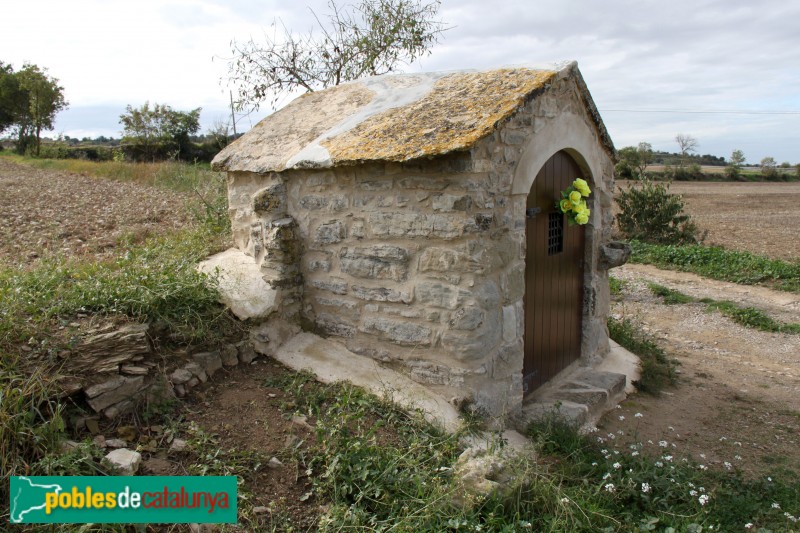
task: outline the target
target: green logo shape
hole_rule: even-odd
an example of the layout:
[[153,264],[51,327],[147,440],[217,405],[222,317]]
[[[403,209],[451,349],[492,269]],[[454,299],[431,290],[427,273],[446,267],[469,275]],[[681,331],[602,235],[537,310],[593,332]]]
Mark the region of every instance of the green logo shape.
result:
[[233,476],[122,476],[111,477],[93,476],[15,476],[10,478],[10,522],[22,524],[41,523],[237,523],[237,478]]

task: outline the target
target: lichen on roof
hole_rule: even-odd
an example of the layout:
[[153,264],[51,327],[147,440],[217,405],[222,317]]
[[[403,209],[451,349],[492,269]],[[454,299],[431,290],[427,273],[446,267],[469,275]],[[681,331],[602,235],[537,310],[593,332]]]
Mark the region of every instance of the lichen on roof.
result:
[[346,116],[351,114],[371,101],[374,95],[373,91],[360,84],[344,84],[323,91],[304,94],[263,120],[247,133],[221,151],[214,159],[213,164],[214,168],[236,171],[267,172],[284,170],[289,159],[337,124]]
[[322,142],[334,163],[345,164],[367,160],[404,161],[430,155],[437,155],[467,148],[493,131],[497,124],[509,116],[524,103],[524,98],[556,77],[556,71],[520,69],[500,69],[483,72],[454,73],[439,79],[431,91],[422,98],[406,106],[391,109],[369,118],[350,130]]
[[580,76],[574,63],[566,63],[549,68],[507,68],[483,71],[389,75],[359,80],[302,96],[263,120],[244,136],[224,149],[212,162],[217,169],[263,173],[294,168],[326,168],[379,160],[399,162],[469,149],[474,143],[492,133],[498,125],[559,76]]

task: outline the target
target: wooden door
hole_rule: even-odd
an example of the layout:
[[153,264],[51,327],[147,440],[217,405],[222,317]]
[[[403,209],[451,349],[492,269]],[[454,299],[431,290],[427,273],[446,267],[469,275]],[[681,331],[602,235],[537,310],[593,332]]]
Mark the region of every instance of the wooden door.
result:
[[562,150],[549,159],[537,175],[527,199],[526,222],[526,287],[524,299],[525,313],[525,348],[523,370],[523,386],[526,394],[535,390],[580,357],[582,322],[584,242],[584,226],[568,226],[566,218],[555,206],[561,191],[569,187],[574,179],[584,175],[574,160]]

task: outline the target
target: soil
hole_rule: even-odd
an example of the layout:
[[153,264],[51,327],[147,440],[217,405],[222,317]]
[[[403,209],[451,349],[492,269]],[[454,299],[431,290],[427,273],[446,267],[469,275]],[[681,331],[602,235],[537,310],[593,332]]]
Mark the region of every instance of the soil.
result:
[[[757,287],[740,286],[632,264],[613,270],[611,274],[625,281],[623,295],[613,304],[613,314],[636,320],[658,339],[669,355],[680,363],[678,384],[657,397],[635,394],[599,422],[600,436],[614,435],[612,446],[634,441],[653,442],[649,449],[660,452],[659,441],[666,440],[670,450],[690,455],[713,468],[726,468],[725,462],[754,476],[778,466],[800,472],[800,335],[764,333],[744,328],[715,312],[709,313],[702,304],[666,305],[646,288],[649,280],[697,297],[725,299],[757,307],[779,320],[800,323],[800,296]],[[182,225],[187,222],[182,195],[131,183],[112,182],[73,174],[32,169],[0,159],[0,263],[31,265],[47,252],[112,257],[124,235],[140,235]],[[218,450],[247,450],[278,459],[285,465],[277,468],[261,467],[244,478],[253,506],[270,508],[250,517],[257,531],[267,527],[275,512],[287,517],[303,531],[320,513],[320,503],[306,497],[308,482],[291,453],[302,453],[314,437],[311,429],[287,417],[281,390],[264,386],[266,379],[289,371],[270,361],[257,360],[254,364],[223,371],[205,386],[196,388],[181,410],[182,418],[218,440]],[[684,193],[689,212],[696,214],[700,227],[709,230],[709,241],[789,260],[800,258],[800,239],[786,237],[786,227],[800,227],[800,213],[794,207],[800,198],[800,184],[760,184],[688,183],[673,185],[672,191]],[[144,473],[183,474],[198,461],[210,465],[214,457],[196,458],[168,454],[161,446],[145,454]]]
[[0,156],[0,263],[30,265],[49,255],[111,257],[115,255],[119,246],[126,242],[140,242],[150,235],[181,227],[190,219],[186,207],[188,196],[130,182],[113,181],[77,174],[39,169],[14,163]]
[[[249,365],[241,365],[216,377],[203,388],[191,394],[182,411],[184,421],[199,428],[205,434],[215,439],[219,450],[244,457],[243,464],[252,464],[250,457],[258,457],[257,468],[242,475],[246,483],[244,490],[248,493],[249,505],[259,512],[250,514],[248,527],[254,530],[270,530],[277,520],[289,520],[299,531],[312,530],[321,512],[319,502],[311,494],[311,482],[296,459],[315,441],[314,418],[292,417],[292,397],[281,389],[270,385],[292,371],[273,361],[260,359]],[[145,461],[145,470],[155,475],[171,475],[154,469]],[[186,464],[171,464],[172,471],[186,468]],[[273,457],[282,464],[269,464]],[[210,458],[200,458],[202,464]]]
[[612,271],[612,275],[624,281],[622,295],[613,303],[612,312],[617,318],[627,318],[642,326],[678,365],[679,378],[676,386],[665,390],[658,396],[634,394],[616,410],[604,417],[598,425],[601,437],[615,434],[612,445],[623,446],[636,442],[649,443],[650,451],[664,452],[657,442],[667,440],[671,454],[691,457],[707,466],[740,470],[751,476],[786,468],[800,474],[800,335],[763,332],[739,325],[718,312],[709,312],[703,303],[667,305],[648,288],[647,283],[657,283],[693,297],[729,301],[758,308],[777,320],[800,324],[800,295],[710,280],[686,273],[660,270],[648,265],[626,265]]
[[[793,261],[800,259],[800,239],[795,234],[795,228],[800,227],[800,211],[797,206],[800,195],[800,182],[786,183],[760,182],[673,182],[668,192],[682,195],[685,202],[685,211],[694,219],[701,231],[708,231],[704,244],[722,246],[729,249],[747,251],[778,259]],[[625,189],[632,184],[627,181],[619,181],[618,186]]]

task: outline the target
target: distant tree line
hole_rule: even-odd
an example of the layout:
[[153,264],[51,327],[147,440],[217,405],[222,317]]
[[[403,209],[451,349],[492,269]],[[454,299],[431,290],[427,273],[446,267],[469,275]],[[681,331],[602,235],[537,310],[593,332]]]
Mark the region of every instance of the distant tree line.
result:
[[[689,135],[679,134],[674,138],[679,147],[679,153],[673,153],[654,151],[650,143],[641,142],[636,146],[630,146],[619,149],[617,153],[618,162],[615,168],[616,177],[620,179],[638,180],[648,178],[674,180],[745,180],[792,181],[800,179],[800,164],[793,166],[788,162],[783,162],[779,166],[773,157],[764,157],[758,165],[752,165],[745,171],[746,158],[742,150],[737,149],[733,151],[729,159],[708,154],[702,155],[693,154],[699,145],[698,140]],[[725,167],[722,172],[705,172],[701,166],[710,166]],[[661,167],[657,172],[651,169],[652,164]],[[750,170],[753,166],[757,171]]]
[[49,76],[46,69],[26,62],[20,70],[15,71],[11,65],[0,61],[0,134],[10,130],[16,139],[16,151],[22,154],[29,153],[39,155],[41,147],[41,131],[52,129],[56,114],[60,111],[67,108],[68,104],[64,97],[64,89],[56,78]]

